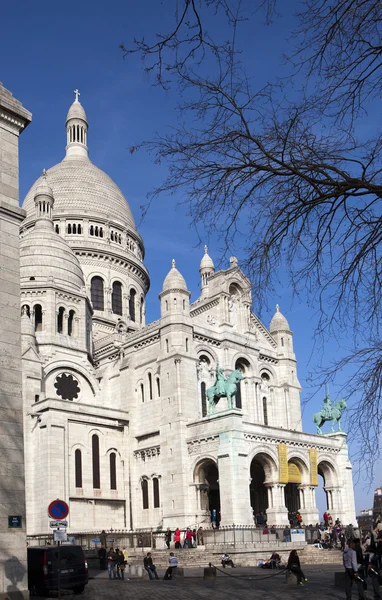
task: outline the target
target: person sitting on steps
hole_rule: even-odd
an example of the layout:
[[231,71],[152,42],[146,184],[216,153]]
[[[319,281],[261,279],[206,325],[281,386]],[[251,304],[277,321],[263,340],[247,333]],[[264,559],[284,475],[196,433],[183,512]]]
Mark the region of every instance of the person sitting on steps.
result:
[[235,568],[236,566],[228,553],[224,553],[222,557],[221,563],[224,569],[227,566],[232,566],[230,567]]

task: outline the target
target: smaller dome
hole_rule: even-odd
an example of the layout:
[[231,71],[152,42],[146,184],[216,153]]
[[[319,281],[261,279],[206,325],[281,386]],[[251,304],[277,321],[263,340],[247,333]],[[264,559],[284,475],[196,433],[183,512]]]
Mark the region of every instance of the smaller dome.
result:
[[80,119],[88,123],[85,111],[83,107],[77,98],[70,107],[68,112],[67,115],[66,122],[67,122],[71,119]]
[[43,172],[35,191],[35,197],[39,195],[49,196],[53,199],[53,191],[52,189],[49,185],[47,181],[47,173],[45,169],[44,168]]
[[26,234],[20,241],[20,269],[21,285],[34,281],[42,286],[46,283],[55,282],[69,291],[81,292],[85,285],[83,273],[78,259],[71,248],[63,238],[52,229],[35,227],[31,232]]
[[279,305],[277,303],[276,308],[276,312],[271,321],[269,329],[270,333],[274,333],[278,331],[281,331],[290,330],[289,324],[287,320],[283,314],[280,311]]
[[208,254],[208,248],[205,244],[204,249],[204,255],[200,263],[200,270],[205,269],[213,270],[215,269],[214,264],[211,258]]
[[186,282],[184,278],[181,274],[176,268],[176,264],[174,258],[172,261],[172,267],[164,280],[163,285],[162,292],[164,292],[176,289],[180,289],[188,292]]

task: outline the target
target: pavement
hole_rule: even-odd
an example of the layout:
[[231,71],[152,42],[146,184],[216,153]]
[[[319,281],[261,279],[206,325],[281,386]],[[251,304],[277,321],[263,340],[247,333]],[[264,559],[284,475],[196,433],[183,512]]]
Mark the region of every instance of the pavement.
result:
[[[280,571],[273,571],[256,568],[247,568],[225,569],[223,573],[218,572],[216,581],[203,581],[203,569],[197,568],[184,569],[185,577],[168,581],[137,578],[123,581],[117,580],[109,581],[105,572],[91,572],[89,582],[83,594],[75,596],[70,592],[64,592],[62,597],[66,600],[77,598],[85,600],[145,600],[166,600],[170,597],[180,598],[185,600],[298,600],[307,598],[314,600],[345,600],[345,593],[339,589],[334,587],[334,571],[342,570],[340,566],[326,565],[308,565],[303,567],[308,582],[301,586],[286,584],[285,574]],[[355,600],[358,596],[354,588],[353,595]],[[368,591],[368,598],[372,599],[372,592]],[[163,577],[163,572],[158,570],[158,576]],[[50,597],[58,597],[53,592]]]

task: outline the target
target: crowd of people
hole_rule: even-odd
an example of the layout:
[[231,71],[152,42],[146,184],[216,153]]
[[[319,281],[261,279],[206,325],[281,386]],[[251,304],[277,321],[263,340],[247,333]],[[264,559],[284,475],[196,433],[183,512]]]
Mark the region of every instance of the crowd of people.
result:
[[199,545],[203,545],[203,530],[201,526],[197,529],[192,529],[187,527],[185,531],[183,532],[177,527],[174,532],[173,539],[171,530],[168,527],[165,533],[165,542],[168,550],[170,547],[172,539],[175,545],[175,549],[187,549],[195,548]]

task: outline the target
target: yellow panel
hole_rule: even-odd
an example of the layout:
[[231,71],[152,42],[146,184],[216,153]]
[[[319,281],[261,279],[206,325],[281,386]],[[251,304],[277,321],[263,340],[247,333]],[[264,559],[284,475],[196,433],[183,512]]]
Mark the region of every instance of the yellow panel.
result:
[[279,483],[288,483],[288,477],[289,479],[288,471],[287,448],[286,444],[281,443],[278,445],[279,463]]
[[296,483],[301,484],[301,473],[298,467],[293,463],[289,463],[288,467],[289,475],[288,482],[291,483]]
[[310,456],[310,473],[311,485],[316,486],[318,486],[318,466],[317,453],[317,449],[315,448],[310,448],[309,452]]

